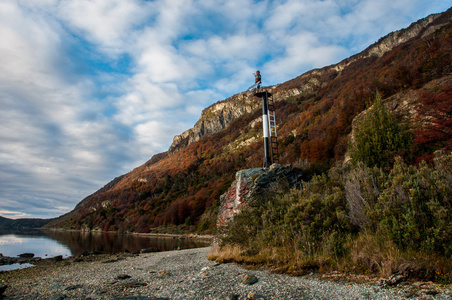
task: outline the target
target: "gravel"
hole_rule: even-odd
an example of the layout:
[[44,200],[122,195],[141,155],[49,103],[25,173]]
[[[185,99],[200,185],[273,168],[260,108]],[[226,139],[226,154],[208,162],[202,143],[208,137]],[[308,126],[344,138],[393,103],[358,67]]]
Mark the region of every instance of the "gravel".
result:
[[210,299],[408,299],[452,299],[449,290],[441,289],[431,284],[404,285],[403,287],[389,288],[377,282],[360,284],[323,280],[316,275],[300,277],[292,277],[282,274],[272,274],[264,270],[247,270],[235,264],[220,264],[207,260],[208,247],[185,250],[142,254],[138,255],[124,254],[106,257],[99,257],[93,261],[85,260],[66,260],[25,269],[0,273],[0,285],[8,285],[2,299]]

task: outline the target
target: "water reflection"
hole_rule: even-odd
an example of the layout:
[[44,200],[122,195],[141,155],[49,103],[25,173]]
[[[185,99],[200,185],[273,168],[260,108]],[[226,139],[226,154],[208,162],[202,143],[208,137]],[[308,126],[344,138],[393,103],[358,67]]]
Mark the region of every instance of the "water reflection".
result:
[[208,246],[211,242],[194,239],[182,239],[170,237],[162,237],[127,234],[122,234],[103,232],[58,231],[44,230],[45,231],[11,232],[0,232],[0,252],[5,256],[16,256],[19,254],[27,252],[33,253],[39,257],[50,257],[58,255],[69,256],[74,255],[80,255],[85,252],[117,253],[128,251],[132,252],[150,248],[156,248],[163,251],[203,247]]
[[13,270],[26,268],[31,267],[35,266],[34,265],[27,263],[20,264],[18,263],[13,263],[15,264],[7,265],[0,265],[0,271],[9,271]]
[[34,253],[36,257],[50,257],[60,255],[62,255],[66,257],[72,255],[70,248],[59,242],[50,238],[41,232],[39,231],[30,231],[24,232],[17,231],[13,232],[0,232],[0,253],[6,256],[15,257],[22,253]]
[[69,231],[46,231],[44,233],[51,238],[69,247],[73,255],[79,255],[86,251],[87,252],[117,253],[127,251],[131,252],[149,248],[156,248],[162,251],[166,251],[178,249],[185,249],[202,247],[210,245],[208,241],[204,241],[193,239],[182,239],[170,237],[137,235],[131,234],[120,234],[108,232],[91,232]]

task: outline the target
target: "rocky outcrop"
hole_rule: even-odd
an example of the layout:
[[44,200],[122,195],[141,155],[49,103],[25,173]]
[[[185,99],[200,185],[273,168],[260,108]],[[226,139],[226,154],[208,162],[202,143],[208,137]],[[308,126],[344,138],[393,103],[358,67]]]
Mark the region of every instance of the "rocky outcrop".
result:
[[225,100],[216,103],[203,110],[200,118],[192,128],[184,132],[180,135],[175,136],[168,152],[171,153],[187,146],[199,140],[204,136],[209,136],[224,129],[232,122],[236,120],[245,114],[254,112],[258,107],[259,103],[259,99],[255,97],[252,92],[244,92],[246,93],[237,94]]
[[297,187],[301,184],[301,171],[288,166],[283,167],[277,164],[273,164],[267,171],[261,168],[255,168],[238,171],[234,182],[226,193],[220,196],[220,209],[217,224],[217,228],[224,228],[232,220],[233,216],[240,212],[246,206],[251,202],[258,198],[265,197],[270,193],[274,195],[292,188]]
[[367,51],[369,55],[375,55],[379,57],[393,49],[395,47],[411,39],[419,36],[423,37],[432,33],[437,29],[441,27],[450,21],[450,16],[444,20],[439,19],[437,23],[434,23],[434,21],[441,17],[441,14],[432,14],[427,17],[416,22],[411,24],[408,28],[393,32],[380,39],[379,41],[368,48]]

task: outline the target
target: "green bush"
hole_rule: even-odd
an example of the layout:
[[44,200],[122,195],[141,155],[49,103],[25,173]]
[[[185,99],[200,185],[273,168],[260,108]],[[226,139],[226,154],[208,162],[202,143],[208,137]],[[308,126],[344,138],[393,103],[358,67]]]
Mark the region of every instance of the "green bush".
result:
[[417,167],[405,165],[400,158],[396,159],[394,167],[390,174],[386,187],[379,197],[374,210],[369,212],[369,218],[374,224],[378,224],[379,233],[387,236],[395,243],[403,248],[433,252],[439,253],[452,258],[452,154],[446,155],[439,155],[434,159],[435,166],[430,166],[423,162]]
[[350,154],[353,162],[362,162],[371,167],[391,168],[393,163],[394,157],[398,155],[403,155],[411,146],[413,138],[411,133],[406,125],[400,125],[398,121],[393,115],[389,113],[383,104],[378,93],[376,99],[372,107],[368,110],[363,119],[358,124],[356,129],[355,140],[351,147]]
[[228,228],[228,234],[223,240],[227,243],[237,244],[247,249],[251,248],[259,250],[269,246],[277,248],[294,249],[306,257],[312,257],[319,253],[328,252],[328,256],[341,256],[345,254],[342,241],[347,232],[353,232],[353,227],[346,215],[346,201],[344,193],[339,184],[332,179],[328,174],[314,176],[310,182],[305,182],[301,190],[292,190],[285,194],[271,198],[262,198],[252,202],[240,214],[236,215]]

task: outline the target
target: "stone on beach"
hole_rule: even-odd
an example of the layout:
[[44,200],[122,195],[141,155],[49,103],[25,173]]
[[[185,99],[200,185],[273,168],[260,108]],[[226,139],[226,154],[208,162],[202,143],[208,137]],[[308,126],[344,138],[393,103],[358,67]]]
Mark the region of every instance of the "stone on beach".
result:
[[258,278],[254,275],[246,275],[243,280],[242,283],[248,285],[252,285],[258,282]]
[[33,253],[24,253],[17,255],[21,258],[33,258],[35,254]]

